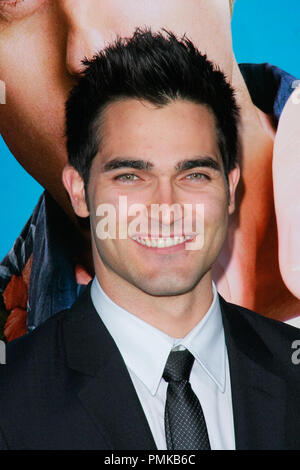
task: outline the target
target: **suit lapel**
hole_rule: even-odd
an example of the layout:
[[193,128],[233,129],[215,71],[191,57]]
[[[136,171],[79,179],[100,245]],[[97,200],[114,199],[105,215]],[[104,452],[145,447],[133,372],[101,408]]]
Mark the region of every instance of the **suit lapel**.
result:
[[[79,400],[106,442],[109,449],[127,450],[144,449],[152,450],[156,449],[154,440],[129,374],[117,347],[94,308],[90,296],[90,288],[87,288],[84,294],[79,298],[63,321],[63,334],[68,366],[83,375],[78,395]],[[285,423],[286,389],[283,379],[277,374],[273,356],[253,327],[242,309],[238,310],[220,298],[222,316],[229,362],[236,445],[236,449],[283,449],[285,445],[286,431]]]
[[78,371],[87,376],[82,382],[78,395],[80,402],[95,424],[107,443],[108,448],[121,450],[126,449],[147,449],[152,450],[156,449],[155,443],[141,405],[122,357],[116,345],[101,320],[92,303],[90,296],[90,289],[89,287],[73,306],[70,313],[63,323],[63,330],[68,366],[72,369]]
[[284,380],[276,373],[276,363],[270,351],[255,330],[242,309],[238,310],[220,298],[225,337],[229,360],[234,421],[236,444],[236,449],[283,449],[285,445],[286,432],[285,425],[286,395],[286,388]]

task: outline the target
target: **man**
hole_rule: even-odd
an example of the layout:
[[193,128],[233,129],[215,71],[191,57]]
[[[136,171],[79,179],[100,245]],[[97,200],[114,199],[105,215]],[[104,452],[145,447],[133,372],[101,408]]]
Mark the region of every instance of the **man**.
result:
[[[85,225],[75,218],[61,182],[61,171],[67,160],[63,135],[64,103],[68,92],[76,82],[82,68],[82,58],[89,58],[117,35],[129,36],[137,26],[148,25],[155,30],[165,27],[181,35],[187,33],[198,47],[220,66],[236,90],[242,118],[242,154],[243,180],[237,197],[239,220],[235,214],[231,218],[228,240],[214,269],[214,277],[220,291],[226,298],[278,319],[290,318],[299,314],[297,287],[298,271],[294,269],[298,258],[297,243],[287,239],[295,231],[294,204],[289,203],[289,212],[277,204],[278,209],[275,217],[273,203],[272,160],[275,129],[283,107],[288,100],[284,122],[279,121],[282,152],[278,144],[274,162],[284,167],[275,178],[275,201],[281,200],[281,193],[287,194],[286,188],[297,188],[291,180],[298,174],[294,171],[282,178],[288,161],[298,161],[297,146],[292,145],[298,132],[297,107],[293,107],[291,94],[293,78],[272,66],[241,67],[252,95],[252,103],[246,84],[233,55],[230,26],[230,2],[226,0],[189,0],[188,9],[186,0],[159,0],[152,2],[142,0],[118,1],[103,0],[100,8],[98,0],[25,0],[0,2],[0,79],[6,83],[7,104],[0,106],[1,133],[13,154],[29,173],[47,189],[12,252],[3,261],[0,272],[0,320],[3,339],[10,340],[31,330],[55,313],[72,305],[83,285],[87,283],[93,275],[89,238],[90,234]],[[283,126],[293,133],[290,150],[286,152]],[[279,226],[281,273],[278,265],[276,216],[281,221]],[[260,174],[260,194],[257,193],[257,178]],[[70,232],[74,235],[70,244],[68,236]]]
[[87,68],[67,102],[67,143],[69,162],[63,173],[63,180],[77,216],[90,218],[95,278],[71,309],[54,316],[26,336],[8,344],[6,365],[0,371],[0,427],[3,448],[16,449],[173,449],[286,449],[300,447],[299,392],[298,368],[292,361],[292,344],[297,338],[298,330],[226,302],[219,296],[212,282],[211,269],[225,240],[229,216],[234,210],[235,190],[240,176],[237,162],[238,111],[232,90],[221,73],[186,39],[178,41],[174,35],[137,31],[131,39],[118,41],[87,63]]

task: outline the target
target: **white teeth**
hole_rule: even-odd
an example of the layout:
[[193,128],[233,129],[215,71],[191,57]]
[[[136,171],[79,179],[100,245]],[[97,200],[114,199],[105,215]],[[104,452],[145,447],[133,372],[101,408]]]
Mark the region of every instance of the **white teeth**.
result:
[[164,247],[165,245],[165,239],[164,241],[161,237],[160,239],[158,239],[157,243],[157,247],[160,248]]
[[132,238],[139,243],[148,247],[159,248],[163,248],[177,245],[183,243],[188,240],[189,240],[194,237],[190,235],[191,236],[181,237],[157,238],[152,238],[132,237]]
[[167,247],[172,246],[172,240],[169,238],[165,240],[165,246]]

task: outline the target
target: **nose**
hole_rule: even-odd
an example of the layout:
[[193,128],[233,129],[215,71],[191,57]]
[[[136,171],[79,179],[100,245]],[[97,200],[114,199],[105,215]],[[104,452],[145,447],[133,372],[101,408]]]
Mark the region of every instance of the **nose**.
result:
[[[104,18],[101,25],[101,15],[92,15],[93,11],[91,7],[90,0],[60,0],[62,9],[67,23],[66,65],[67,69],[71,75],[78,75],[84,68],[82,61],[85,59],[91,59],[99,50],[103,49],[105,44],[105,32]],[[98,4],[97,9],[101,8]]]
[[161,175],[157,180],[156,184],[153,190],[152,202],[156,204],[166,204],[171,205],[176,202],[176,191],[169,176]]
[[182,208],[180,203],[176,194],[176,190],[173,186],[171,181],[168,180],[164,181],[160,181],[155,189],[155,192],[151,201],[150,213],[153,220],[161,226],[167,227],[172,226],[177,223],[182,219]]

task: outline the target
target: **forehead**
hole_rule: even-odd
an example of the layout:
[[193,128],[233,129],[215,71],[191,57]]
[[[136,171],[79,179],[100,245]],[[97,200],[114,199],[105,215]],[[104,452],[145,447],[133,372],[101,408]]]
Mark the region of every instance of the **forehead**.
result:
[[196,155],[205,154],[209,155],[218,154],[218,142],[215,119],[213,113],[207,106],[184,100],[176,100],[162,107],[158,107],[146,101],[129,99],[111,103],[104,112],[98,130],[101,137],[100,153],[103,159],[107,159],[113,156],[121,156],[158,159],[168,156],[174,160]]

